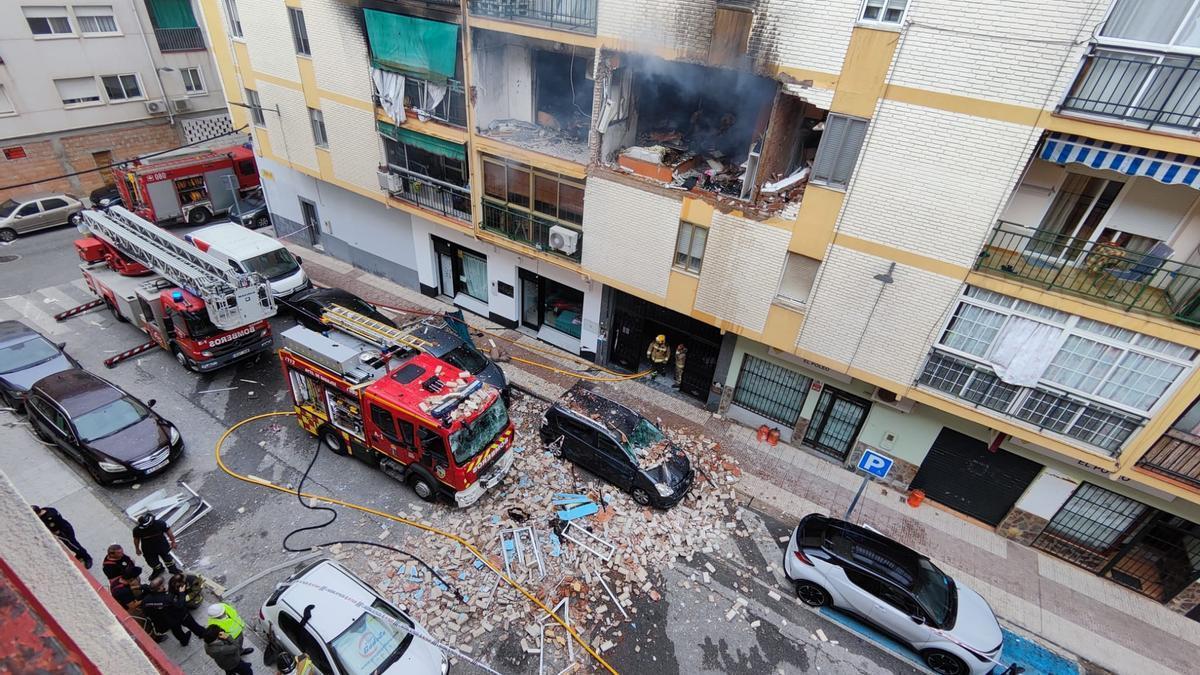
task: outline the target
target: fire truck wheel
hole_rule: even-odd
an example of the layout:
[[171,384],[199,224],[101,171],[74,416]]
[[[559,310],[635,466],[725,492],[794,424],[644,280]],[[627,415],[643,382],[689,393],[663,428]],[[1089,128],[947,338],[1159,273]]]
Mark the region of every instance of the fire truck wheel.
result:
[[429,478],[417,472],[412,472],[408,478],[408,482],[416,494],[423,500],[431,502],[435,500],[436,494],[434,487]]
[[17,236],[15,231],[10,228],[0,228],[0,242],[11,242],[15,240]]
[[114,304],[110,301],[106,299],[105,304],[108,309],[110,313],[117,322],[123,323],[127,323],[129,319],[127,319],[119,313]]
[[172,353],[179,364],[184,367],[190,370],[195,370],[194,365],[176,345],[172,345],[171,348]]
[[349,454],[346,448],[343,437],[337,431],[331,427],[323,427],[320,432],[320,439],[323,445],[328,449],[338,455],[345,456]]
[[190,211],[187,216],[188,222],[192,225],[204,225],[210,220],[211,214],[205,207],[198,207]]

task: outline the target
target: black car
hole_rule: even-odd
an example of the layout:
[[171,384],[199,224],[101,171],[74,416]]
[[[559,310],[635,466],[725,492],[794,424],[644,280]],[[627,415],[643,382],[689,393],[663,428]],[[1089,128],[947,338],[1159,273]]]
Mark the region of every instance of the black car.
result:
[[34,383],[47,375],[79,367],[78,363],[63,351],[63,343],[55,344],[18,320],[0,321],[0,405],[23,412],[25,394]]
[[252,196],[239,199],[228,211],[228,216],[230,220],[250,229],[259,229],[269,226],[271,222],[270,215],[265,200],[260,196]]
[[378,311],[376,307],[349,292],[339,288],[330,287],[322,288],[313,287],[296,293],[288,298],[286,302],[298,323],[311,330],[322,332],[328,329],[320,320],[323,311],[333,306],[340,306],[393,328],[397,327],[392,320]]
[[106,484],[143,478],[164,470],[183,451],[183,442],[175,426],[151,410],[156,401],[143,403],[112,384],[82,369],[71,369],[45,377],[33,384],[27,396],[29,419],[36,435],[45,442],[56,446],[82,465],[98,483]]
[[694,471],[686,454],[668,440],[658,427],[631,409],[600,394],[588,382],[579,382],[559,398],[546,412],[540,430],[541,439],[554,454],[565,458],[629,493],[637,504],[668,508],[683,500],[694,480]]

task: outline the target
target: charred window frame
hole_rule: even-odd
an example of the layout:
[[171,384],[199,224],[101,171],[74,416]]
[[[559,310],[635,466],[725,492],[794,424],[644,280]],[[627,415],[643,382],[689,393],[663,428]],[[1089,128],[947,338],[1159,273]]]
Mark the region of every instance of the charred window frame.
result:
[[484,198],[510,207],[558,220],[578,228],[583,222],[584,181],[534,168],[527,165],[489,156],[483,156]]

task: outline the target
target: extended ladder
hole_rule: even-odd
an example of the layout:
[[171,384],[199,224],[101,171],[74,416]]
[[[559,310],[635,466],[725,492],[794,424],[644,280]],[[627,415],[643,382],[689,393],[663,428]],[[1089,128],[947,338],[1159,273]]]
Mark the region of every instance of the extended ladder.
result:
[[80,213],[91,234],[104,240],[123,255],[155,271],[173,283],[204,301],[212,323],[223,330],[231,330],[272,316],[277,312],[268,281],[257,273],[246,274],[234,271],[213,257],[189,245],[126,209],[115,205],[106,212],[88,210]]
[[400,349],[409,348],[425,352],[431,344],[427,341],[417,338],[403,331],[343,307],[335,305],[324,310],[321,318],[322,322],[383,349]]

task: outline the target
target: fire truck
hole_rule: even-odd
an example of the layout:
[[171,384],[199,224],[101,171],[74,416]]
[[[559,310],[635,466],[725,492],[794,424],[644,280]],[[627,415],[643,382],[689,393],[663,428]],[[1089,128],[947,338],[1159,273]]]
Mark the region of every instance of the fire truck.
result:
[[117,186],[125,206],[150,222],[172,222],[183,221],[193,225],[204,225],[215,215],[225,213],[235,202],[235,190],[237,199],[258,188],[260,181],[252,150],[243,146],[233,146],[145,164],[113,169]]
[[157,346],[171,352],[181,365],[199,372],[209,372],[272,348],[273,339],[268,319],[277,312],[268,281],[256,273],[246,274],[237,272],[122,207],[114,206],[105,211],[81,211],[82,224],[91,234],[75,241],[84,279],[98,300],[57,315],[60,320],[101,304],[107,306],[117,320],[132,323],[149,335],[150,341],[105,360],[107,367]]
[[512,447],[515,432],[498,389],[423,351],[423,341],[410,334],[336,305],[322,312],[321,321],[329,329],[322,334],[299,325],[284,332],[279,355],[300,426],[337,454],[357,456],[373,464],[388,475],[411,486],[418,496],[430,502],[443,496],[462,508],[473,504],[505,477],[514,462]]

